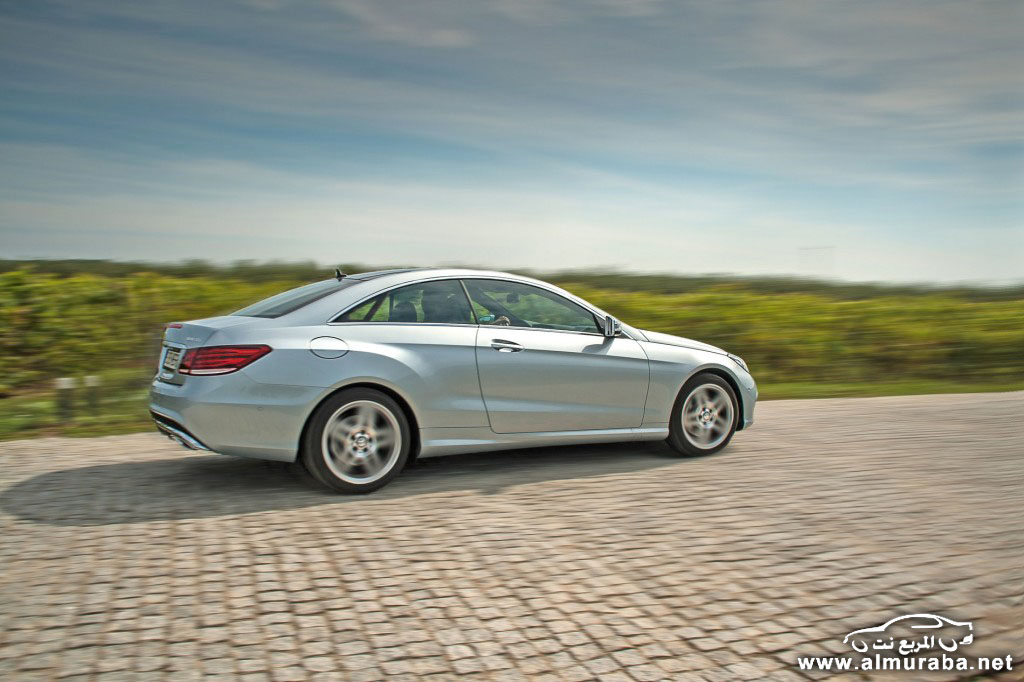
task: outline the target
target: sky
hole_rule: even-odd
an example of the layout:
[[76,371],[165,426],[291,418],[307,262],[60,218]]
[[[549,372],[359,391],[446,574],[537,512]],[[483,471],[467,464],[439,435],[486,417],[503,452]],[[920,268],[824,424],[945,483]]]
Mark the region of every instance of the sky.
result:
[[242,259],[421,265],[464,264],[545,270],[588,267],[683,273],[792,274],[852,280],[1010,283],[1024,279],[1024,5],[1011,1],[647,0],[227,0],[220,2],[44,1],[0,3],[0,258],[206,259],[223,263]]

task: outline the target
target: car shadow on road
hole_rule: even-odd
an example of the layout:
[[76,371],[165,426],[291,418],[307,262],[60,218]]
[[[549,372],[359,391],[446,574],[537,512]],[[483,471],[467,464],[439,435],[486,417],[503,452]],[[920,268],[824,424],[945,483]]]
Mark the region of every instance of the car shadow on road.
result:
[[493,495],[510,486],[636,472],[667,466],[679,461],[663,443],[564,446],[449,456],[419,460],[383,489],[367,495],[338,495],[314,485],[292,465],[213,455],[194,455],[164,459],[99,465],[49,472],[21,481],[0,494],[0,510],[24,520],[59,526],[92,526],[157,521],[210,518],[332,504],[386,500],[433,493],[462,491]]

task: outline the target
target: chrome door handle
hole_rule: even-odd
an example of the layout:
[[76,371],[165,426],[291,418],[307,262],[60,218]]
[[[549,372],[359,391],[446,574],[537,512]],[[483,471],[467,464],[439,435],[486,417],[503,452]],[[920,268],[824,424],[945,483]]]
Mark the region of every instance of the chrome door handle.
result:
[[501,352],[509,353],[522,351],[523,347],[519,344],[514,342],[498,339],[493,339],[491,343],[491,347]]

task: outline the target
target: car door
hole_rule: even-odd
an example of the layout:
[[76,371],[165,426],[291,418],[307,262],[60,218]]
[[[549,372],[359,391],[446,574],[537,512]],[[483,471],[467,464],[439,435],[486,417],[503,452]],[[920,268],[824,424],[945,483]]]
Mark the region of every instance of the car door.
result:
[[476,353],[481,389],[491,428],[495,433],[517,433],[640,427],[649,383],[648,359],[639,344],[626,336],[606,337],[601,333],[595,316],[577,303],[544,288],[520,282],[496,279],[464,279],[479,325]]

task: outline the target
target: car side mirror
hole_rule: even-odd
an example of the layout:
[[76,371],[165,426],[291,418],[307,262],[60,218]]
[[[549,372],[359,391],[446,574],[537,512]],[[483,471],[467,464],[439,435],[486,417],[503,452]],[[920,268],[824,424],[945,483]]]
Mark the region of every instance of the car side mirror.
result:
[[621,332],[621,324],[616,320],[610,316],[605,316],[603,326],[603,335],[606,337],[615,337]]

